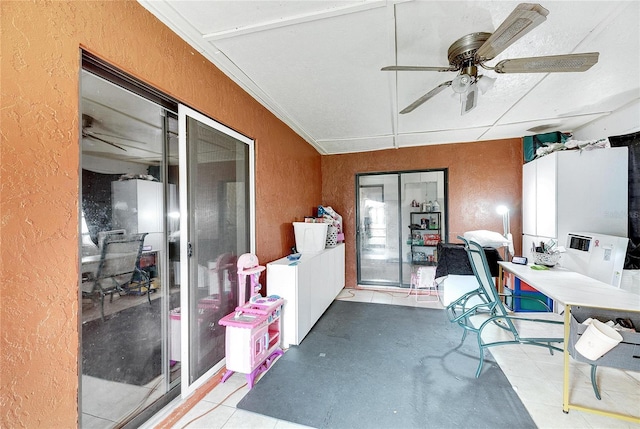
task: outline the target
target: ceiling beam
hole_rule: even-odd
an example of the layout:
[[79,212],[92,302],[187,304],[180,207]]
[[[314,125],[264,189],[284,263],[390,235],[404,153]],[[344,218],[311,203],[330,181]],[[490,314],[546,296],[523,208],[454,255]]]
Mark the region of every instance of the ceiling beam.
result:
[[210,42],[238,36],[266,31],[278,28],[331,18],[338,16],[365,11],[373,9],[387,6],[387,1],[373,1],[355,5],[348,5],[325,10],[290,16],[275,20],[239,27],[233,29],[220,31],[203,35],[203,39]]

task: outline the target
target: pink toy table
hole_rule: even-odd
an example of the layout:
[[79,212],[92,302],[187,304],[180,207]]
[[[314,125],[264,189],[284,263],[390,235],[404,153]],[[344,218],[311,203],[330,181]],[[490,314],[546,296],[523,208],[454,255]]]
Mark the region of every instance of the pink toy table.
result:
[[235,312],[228,314],[220,320],[219,324],[226,327],[226,372],[220,381],[225,382],[235,371],[246,374],[247,382],[251,390],[257,376],[268,369],[278,356],[284,354],[279,346],[281,329],[280,318],[284,299],[276,296],[263,297],[256,292],[261,289],[258,280],[260,272],[264,271],[265,267],[258,265],[257,257],[252,254],[244,254],[238,260],[238,279],[239,297],[243,302],[247,276],[251,283],[251,290],[254,294],[247,302],[236,308]]

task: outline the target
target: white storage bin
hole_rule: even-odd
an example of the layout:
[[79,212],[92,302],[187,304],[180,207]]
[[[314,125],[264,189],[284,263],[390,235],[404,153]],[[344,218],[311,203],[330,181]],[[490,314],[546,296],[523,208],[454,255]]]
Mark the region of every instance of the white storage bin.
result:
[[297,222],[293,222],[296,245],[296,249],[298,253],[317,253],[322,251],[325,249],[328,227],[329,223],[317,223]]

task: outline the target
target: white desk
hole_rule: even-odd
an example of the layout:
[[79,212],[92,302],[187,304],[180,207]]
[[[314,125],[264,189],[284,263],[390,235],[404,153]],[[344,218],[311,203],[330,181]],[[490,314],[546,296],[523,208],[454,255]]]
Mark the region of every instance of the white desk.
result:
[[563,412],[568,413],[570,409],[575,409],[618,418],[640,424],[640,417],[624,415],[586,407],[569,403],[569,352],[568,347],[570,330],[571,306],[580,306],[613,310],[640,312],[640,295],[616,288],[600,281],[591,278],[562,268],[555,268],[540,271],[531,269],[530,265],[520,265],[509,262],[498,262],[500,269],[499,279],[502,283],[502,270],[506,270],[527,283],[537,290],[565,306],[564,319],[564,372],[563,395]]

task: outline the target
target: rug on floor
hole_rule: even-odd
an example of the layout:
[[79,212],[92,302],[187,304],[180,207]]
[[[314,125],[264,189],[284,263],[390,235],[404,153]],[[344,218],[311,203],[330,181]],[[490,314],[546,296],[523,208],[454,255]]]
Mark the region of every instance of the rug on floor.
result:
[[84,323],[82,327],[82,370],[84,375],[88,375],[107,380],[143,386],[161,374],[161,342],[160,299],[154,299],[150,304],[146,301],[138,305],[107,316],[106,320],[97,319]]
[[488,352],[481,377],[475,378],[479,353],[475,335],[469,335],[464,344],[460,345],[462,330],[449,322],[443,310],[342,301],[334,301],[300,345],[291,347],[256,384],[238,404],[237,408],[316,428],[445,428],[464,427],[487,428],[536,428],[535,424],[502,371]]

